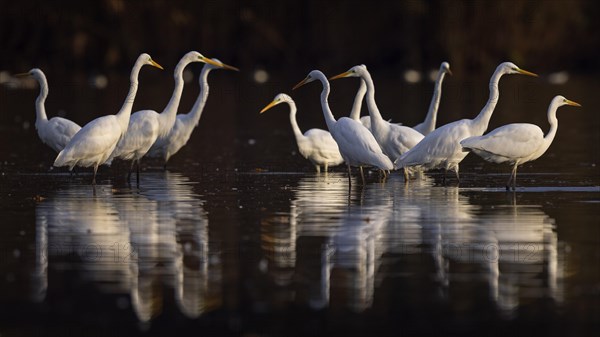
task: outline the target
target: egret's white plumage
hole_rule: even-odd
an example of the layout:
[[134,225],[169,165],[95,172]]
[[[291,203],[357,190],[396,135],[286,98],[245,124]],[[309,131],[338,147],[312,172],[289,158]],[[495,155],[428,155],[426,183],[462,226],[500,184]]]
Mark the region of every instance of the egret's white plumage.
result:
[[138,87],[138,77],[140,69],[145,65],[151,65],[162,69],[162,67],[152,60],[148,54],[143,53],[138,57],[131,72],[130,79],[131,85],[127,96],[119,112],[115,115],[111,115],[103,116],[93,120],[87,124],[78,132],[73,137],[64,149],[60,152],[55,160],[54,165],[58,167],[64,166],[68,166],[71,171],[74,166],[87,167],[94,166],[94,177],[91,184],[95,184],[95,178],[98,167],[106,161],[114,150],[118,142],[127,131],[132,108]]
[[359,122],[347,117],[343,117],[336,121],[330,108],[328,102],[328,98],[330,91],[330,86],[328,81],[324,74],[317,70],[312,70],[308,76],[294,87],[295,89],[307,83],[318,80],[322,83],[323,88],[321,94],[321,104],[324,116],[328,129],[338,145],[342,157],[348,166],[349,174],[351,166],[374,166],[382,170],[391,170],[393,167],[392,161],[383,153],[372,133]]
[[336,166],[344,162],[338,146],[330,132],[320,129],[315,128],[307,130],[303,135],[298,125],[296,118],[297,109],[295,103],[291,97],[283,93],[281,93],[274,97],[276,98],[259,112],[262,113],[275,106],[282,103],[287,103],[290,108],[290,121],[299,150],[300,154],[305,158],[311,161],[315,166],[317,172],[320,172],[320,165],[324,166],[324,170],[326,173],[329,166]]
[[48,95],[49,89],[45,74],[39,68],[35,68],[26,73],[15,75],[19,77],[30,76],[37,80],[40,86],[40,92],[36,100],[36,120],[35,125],[39,138],[56,152],[60,152],[77,132],[82,128],[79,125],[67,119],[60,117],[54,117],[48,120],[45,108],[45,101]]
[[127,131],[119,141],[117,146],[107,161],[109,165],[114,158],[120,158],[124,160],[132,160],[132,165],[137,162],[138,174],[139,180],[139,161],[148,151],[157,140],[167,137],[175,122],[177,110],[181,97],[184,85],[183,72],[186,66],[193,62],[216,63],[196,51],[191,51],[183,56],[176,66],[174,72],[175,84],[175,88],[170,100],[164,110],[160,113],[153,110],[143,110],[132,113],[129,123]]
[[545,153],[551,144],[556,134],[558,126],[558,120],[556,116],[557,109],[561,106],[567,105],[576,106],[581,106],[580,104],[569,100],[562,96],[555,96],[551,102],[548,109],[548,120],[551,128],[545,137],[543,132],[537,125],[525,123],[519,123],[509,124],[498,128],[483,136],[477,136],[466,138],[459,143],[465,151],[471,151],[487,161],[495,163],[507,163],[513,166],[511,174],[505,188],[509,189],[512,180],[514,190],[516,183],[516,175],[517,167],[523,163],[535,160]]
[[354,120],[361,122],[367,129],[371,130],[371,123],[370,116],[360,116],[362,107],[362,103],[367,91],[367,87],[365,82],[361,77],[360,81],[360,85],[354,100],[349,117]]
[[153,157],[162,158],[166,164],[170,157],[179,151],[189,140],[194,129],[198,124],[200,119],[209,94],[208,77],[209,72],[214,69],[224,69],[240,71],[236,68],[225,64],[215,58],[211,59],[216,63],[221,65],[217,66],[207,62],[203,67],[199,77],[200,87],[200,93],[190,112],[183,114],[178,114],[174,124],[166,137],[158,138],[151,147],[146,156]]
[[435,82],[433,94],[425,120],[421,123],[412,128],[425,136],[432,132],[436,127],[437,116],[442,90],[442,84],[446,73],[447,74],[452,75],[452,73],[450,70],[450,65],[446,62],[442,62]]
[[420,133],[409,127],[394,124],[384,120],[375,102],[375,92],[374,83],[365,65],[359,65],[353,67],[348,71],[330,78],[335,79],[347,77],[359,77],[365,81],[367,88],[367,106],[369,110],[371,125],[371,131],[384,153],[393,161],[400,157],[404,153],[419,143],[424,136]]
[[399,168],[404,167],[411,167],[415,166],[427,169],[433,169],[440,168],[446,171],[451,170],[455,172],[458,179],[459,176],[459,164],[468,153],[463,151],[459,141],[469,137],[482,135],[488,127],[489,121],[499,98],[499,91],[498,84],[501,77],[505,74],[522,74],[532,76],[537,76],[537,75],[521,69],[511,62],[506,62],[499,65],[492,76],[489,85],[490,94],[487,102],[479,114],[475,119],[464,119],[450,123],[436,129],[429,134],[418,144],[395,161],[395,166]]

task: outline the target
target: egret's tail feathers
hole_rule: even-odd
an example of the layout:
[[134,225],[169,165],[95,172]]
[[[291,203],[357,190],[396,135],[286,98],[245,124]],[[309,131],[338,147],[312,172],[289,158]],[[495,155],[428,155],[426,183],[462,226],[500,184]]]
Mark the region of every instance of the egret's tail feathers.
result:
[[53,166],[58,167],[66,166],[67,165],[66,162],[67,161],[66,156],[65,150],[61,150],[63,151],[60,151],[55,160],[53,164]]
[[378,166],[380,168],[378,169],[386,170],[390,170],[394,169],[394,165],[390,159],[386,156],[385,156],[380,162]]
[[463,139],[460,143],[463,152],[470,152],[472,149],[472,141],[477,137],[468,137],[470,138]]

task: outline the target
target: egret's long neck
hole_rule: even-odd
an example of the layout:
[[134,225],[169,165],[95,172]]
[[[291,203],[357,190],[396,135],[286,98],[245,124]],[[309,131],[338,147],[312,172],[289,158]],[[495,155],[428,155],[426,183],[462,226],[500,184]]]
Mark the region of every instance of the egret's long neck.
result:
[[558,120],[556,114],[558,107],[558,103],[552,102],[548,109],[548,119],[550,126],[549,132],[544,136],[544,143],[540,149],[540,156],[547,150],[553,141],[555,137],[558,127]]
[[374,84],[370,75],[367,71],[360,77],[365,80],[367,88],[367,105],[371,118],[372,128],[376,128],[384,122],[380,112],[375,102],[375,91]]
[[496,71],[492,76],[490,80],[489,87],[489,96],[488,100],[486,104],[476,118],[472,120],[472,136],[481,135],[486,131],[493,112],[498,102],[499,98],[499,89],[498,85],[499,81],[503,74],[502,72]]
[[352,108],[349,117],[357,121],[360,121],[360,116],[363,100],[365,95],[367,91],[367,86],[365,82],[361,77],[360,79],[360,85],[354,100]]
[[130,117],[134,101],[137,93],[138,87],[138,78],[140,70],[143,64],[138,64],[136,63],[131,72],[130,79],[130,89],[120,110],[116,115],[120,125],[123,133],[127,130]]
[[36,123],[39,121],[44,121],[48,120],[45,108],[45,101],[48,95],[49,89],[46,78],[43,76],[39,78],[40,92],[36,100]]
[[328,102],[328,98],[330,91],[330,85],[327,79],[323,76],[320,80],[322,84],[323,88],[321,94],[321,105],[325,120],[329,130],[331,131],[335,125],[336,121],[334,116],[329,106]]
[[211,68],[207,65],[203,67],[200,76],[200,93],[195,102],[192,108],[188,114],[193,122],[193,125],[196,126],[198,125],[200,119],[205,105],[209,94],[209,87],[207,79]]
[[163,111],[159,116],[159,122],[160,126],[159,135],[163,136],[167,134],[173,126],[174,122],[175,122],[177,110],[179,105],[183,90],[184,84],[183,75],[183,71],[190,62],[187,60],[181,60],[177,65],[174,71],[175,87],[172,95],[170,100],[167,105]]
[[445,75],[445,71],[440,71],[436,80],[434,88],[433,94],[425,120],[423,123],[425,128],[430,132],[434,130],[436,124],[437,118],[437,114],[441,97],[442,89],[442,83]]
[[298,125],[296,117],[297,110],[296,106],[294,102],[287,102],[290,108],[290,113],[289,117],[290,119],[290,123],[292,127],[294,135],[298,143],[302,138],[303,140],[304,136],[301,131]]

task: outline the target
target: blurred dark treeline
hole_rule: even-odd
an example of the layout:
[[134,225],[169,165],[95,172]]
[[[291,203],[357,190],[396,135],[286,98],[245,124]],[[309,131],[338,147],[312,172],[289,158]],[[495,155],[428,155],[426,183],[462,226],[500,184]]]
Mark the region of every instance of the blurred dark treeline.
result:
[[246,70],[258,67],[282,73],[291,72],[296,76],[314,68],[344,70],[353,65],[363,63],[389,70],[393,74],[407,68],[427,70],[438,66],[441,61],[449,60],[455,73],[483,73],[487,76],[498,63],[507,60],[540,72],[565,70],[582,73],[597,73],[600,67],[600,2],[593,0],[561,0],[453,1],[449,0],[367,1],[344,0],[336,1],[312,0],[294,1],[258,0],[138,1],[116,0],[81,1],[2,1],[0,8],[0,69],[12,72],[23,71],[35,66],[58,75],[127,72],[140,52],[147,52],[170,69],[186,51],[196,50]]

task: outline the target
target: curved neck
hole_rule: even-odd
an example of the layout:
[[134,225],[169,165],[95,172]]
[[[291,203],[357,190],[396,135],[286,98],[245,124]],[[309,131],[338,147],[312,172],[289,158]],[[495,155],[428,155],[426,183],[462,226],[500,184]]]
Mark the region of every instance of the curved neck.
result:
[[183,71],[188,64],[191,62],[186,59],[184,59],[179,61],[174,71],[175,87],[172,95],[170,100],[165,108],[162,113],[159,114],[159,121],[161,129],[163,129],[158,132],[162,135],[168,132],[172,127],[175,121],[176,117],[177,109],[179,105],[183,90],[184,84],[183,75]]
[[304,136],[301,131],[298,125],[296,118],[296,114],[297,110],[296,106],[294,102],[289,102],[290,101],[287,102],[290,108],[290,116],[289,114],[290,121],[291,127],[292,125],[293,132],[297,141],[300,141]]
[[493,112],[496,106],[499,99],[499,89],[498,85],[499,81],[503,74],[502,72],[495,72],[490,80],[489,87],[489,96],[488,100],[486,104],[476,118],[472,122],[474,127],[473,131],[473,135],[480,135],[484,133],[487,128]]
[[49,89],[46,78],[42,76],[38,80],[40,87],[40,92],[36,100],[36,121],[44,121],[48,119],[45,109],[45,101],[48,95]]
[[360,80],[360,85],[354,100],[352,108],[349,117],[357,121],[360,121],[360,116],[362,105],[363,100],[365,95],[367,91],[367,87],[365,82],[361,77]]
[[194,122],[194,126],[198,124],[201,116],[209,94],[209,87],[207,79],[209,73],[211,69],[209,66],[205,65],[202,69],[199,80],[200,84],[200,93],[195,102],[192,108],[188,114]]
[[370,75],[368,72],[366,72],[360,77],[365,80],[367,88],[367,105],[371,118],[372,127],[376,127],[376,126],[384,121],[378,108],[375,102],[375,91],[374,84]]
[[332,130],[336,122],[335,118],[329,106],[328,102],[328,98],[330,91],[330,85],[326,77],[324,75],[318,79],[322,82],[323,88],[321,94],[321,105],[325,120],[329,130]]
[[137,93],[138,87],[138,78],[140,70],[143,65],[140,63],[136,63],[133,68],[130,75],[130,87],[129,91],[121,108],[116,115],[122,130],[126,130],[129,122],[134,101]]
[[434,130],[436,124],[437,118],[437,114],[441,97],[442,87],[442,83],[445,75],[445,71],[440,71],[436,80],[434,88],[433,94],[425,120],[423,123],[425,128],[430,132]]
[[547,150],[554,139],[558,128],[558,120],[556,116],[557,108],[558,110],[558,105],[553,102],[548,109],[548,121],[550,125],[549,131],[544,137],[544,143],[541,149],[540,155],[543,154]]

